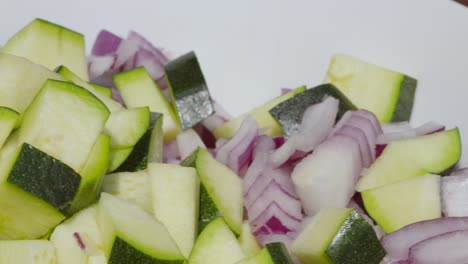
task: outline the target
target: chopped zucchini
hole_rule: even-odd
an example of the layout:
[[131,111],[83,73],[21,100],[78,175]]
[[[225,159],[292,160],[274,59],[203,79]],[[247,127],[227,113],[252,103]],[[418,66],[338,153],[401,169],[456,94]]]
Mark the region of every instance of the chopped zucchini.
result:
[[102,193],[98,208],[97,222],[103,238],[103,245],[104,251],[109,260],[109,263],[164,263],[181,264],[185,262],[185,259],[179,250],[176,244],[165,227],[151,215],[147,213],[139,207],[127,201],[106,193]]
[[423,176],[415,177],[372,189],[367,190],[361,193],[365,207],[370,216],[376,221],[383,230],[387,233],[395,231],[409,224],[417,222],[441,217],[440,175],[427,174]]
[[99,138],[96,141],[85,164],[79,173],[81,177],[81,182],[77,193],[70,209],[70,213],[74,213],[88,206],[96,201],[101,190],[104,175],[105,175],[109,161],[110,147],[110,137],[105,134],[101,134]]
[[233,137],[236,132],[240,127],[242,123],[247,116],[251,116],[258,124],[259,128],[266,131],[264,133],[270,136],[274,136],[281,135],[282,131],[280,126],[277,121],[273,118],[269,112],[272,108],[281,103],[291,98],[297,94],[301,93],[305,91],[305,85],[278,97],[273,99],[258,107],[242,115],[232,119],[216,128],[214,134],[216,138],[225,138],[229,139]]
[[24,57],[36,63],[43,65],[52,70],[60,65],[65,65],[75,72],[81,79],[88,80],[88,71],[87,58],[85,52],[85,43],[83,35],[61,26],[41,19],[35,19],[9,39],[2,48],[2,52],[13,54],[19,56]]
[[146,211],[152,213],[153,209],[151,194],[151,188],[149,179],[148,174],[146,170],[131,172],[122,172],[106,175],[103,182],[102,191],[103,191],[121,198],[130,201],[135,204],[138,205]]
[[166,64],[165,67],[166,78],[171,96],[173,106],[177,113],[178,117],[183,129],[191,128],[215,112],[206,83],[195,53],[192,51],[173,60]]
[[379,264],[385,255],[385,252],[379,241],[373,228],[354,209],[342,208],[324,208],[317,213],[312,219],[303,229],[299,235],[294,241],[291,246],[292,253],[297,256],[302,263],[307,264],[311,263],[318,264],[360,264],[364,263],[373,264]]
[[106,97],[111,98],[112,98],[112,89],[108,87],[93,83],[89,83],[97,92]]
[[46,240],[19,240],[17,241],[0,241],[0,263],[11,264],[52,264],[56,263],[55,249],[51,242]]
[[102,250],[103,243],[101,234],[98,228],[97,221],[97,206],[94,205],[81,211],[72,217],[68,219],[56,227],[51,235],[50,240],[53,244],[55,248],[57,259],[57,264],[87,264],[91,263],[91,260],[101,259],[106,260],[104,253]]
[[339,90],[333,84],[323,84],[304,91],[270,109],[270,114],[280,123],[284,135],[289,136],[296,130],[302,121],[303,114],[308,107],[314,104],[322,102],[325,96],[331,96],[339,100],[339,109],[337,115],[337,121],[341,118],[346,111],[352,110],[357,110],[356,106]]
[[181,126],[178,120],[178,118],[174,110],[161,90],[148,73],[142,66],[125,72],[119,73],[113,76],[113,80],[123,99],[127,107],[137,107],[148,106],[151,112],[163,113],[163,121],[164,141],[167,142],[174,139],[181,130]]
[[330,82],[340,89],[358,108],[366,109],[373,112],[381,122],[385,123],[390,122],[409,121],[412,111],[415,92],[417,84],[416,80],[404,74],[393,71],[377,66],[347,55],[336,55],[332,58],[325,80],[326,83]]
[[[252,257],[242,260],[236,264],[293,264],[295,263],[292,259],[286,247],[283,243],[279,242],[274,243],[266,244],[263,250],[262,250],[256,255]],[[308,263],[303,263],[306,264]]]
[[137,108],[133,108],[125,109],[117,111],[113,111],[108,120],[105,126],[105,132],[111,136],[111,145],[113,149],[117,148],[119,149],[133,147],[138,141],[147,131],[150,124],[150,113],[148,107],[139,107]]
[[7,107],[1,107],[0,105],[0,149],[1,149],[6,140],[13,130],[14,129],[18,127],[20,122],[20,117],[19,113],[12,109]]
[[256,239],[251,232],[250,224],[249,224],[248,220],[245,220],[242,224],[241,230],[240,234],[238,238],[239,243],[244,253],[247,257],[251,257],[256,255],[261,252],[262,249]]
[[233,264],[243,259],[245,256],[235,236],[220,216],[218,218],[209,223],[206,227],[200,234],[197,239],[190,255],[189,262],[191,264],[217,264],[221,263],[226,264]]
[[200,147],[187,158],[180,165],[194,167],[196,170],[201,182],[200,191],[200,207],[199,228],[200,232],[210,222],[219,216],[223,216],[224,219],[229,226],[236,234],[240,234],[243,217],[243,204],[242,181],[233,171],[212,157],[208,151]]
[[446,170],[452,166],[460,159],[461,153],[461,144],[459,131],[457,128],[448,130],[432,134],[391,142],[385,149],[381,156],[373,163],[356,185],[356,190],[362,191],[382,186],[402,180],[430,173],[440,173]]
[[199,195],[200,181],[195,169],[173,164],[151,163],[148,167],[148,171],[151,188],[153,211],[155,216],[161,223],[165,225],[177,244],[183,255],[188,258],[198,233],[199,201]]
[[113,172],[123,164],[128,157],[129,157],[133,150],[133,146],[129,148],[119,149],[113,149],[111,148],[108,168],[107,171],[108,173]]
[[163,158],[163,144],[164,146],[163,137],[163,116],[158,113],[151,113],[151,118],[149,126],[146,132],[133,147],[132,151],[122,164],[113,172],[132,171],[136,171],[146,169],[149,163],[156,162],[162,162]]
[[0,52],[0,79],[0,105],[6,107],[10,108],[22,114],[23,114],[26,109],[39,91],[47,79],[64,80],[60,75],[40,65],[34,63],[24,58]]

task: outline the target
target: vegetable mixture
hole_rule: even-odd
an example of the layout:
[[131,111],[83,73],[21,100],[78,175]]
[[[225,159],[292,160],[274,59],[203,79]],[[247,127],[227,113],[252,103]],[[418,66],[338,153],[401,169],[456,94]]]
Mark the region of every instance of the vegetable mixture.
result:
[[339,54],[332,57],[323,85],[283,89],[279,96],[237,117],[232,117],[209,95],[209,76],[204,76],[197,54],[192,51],[175,58],[167,58],[166,53],[132,30],[125,39],[104,29],[98,34],[90,55],[86,57],[84,37],[79,33],[44,20],[36,19],[12,36],[0,50],[0,263],[31,264],[179,263],[198,264],[323,264],[436,263],[453,264],[468,263],[468,169],[457,167],[462,152],[459,130],[431,121],[416,127],[409,123],[418,81],[410,76],[369,63],[348,55]]

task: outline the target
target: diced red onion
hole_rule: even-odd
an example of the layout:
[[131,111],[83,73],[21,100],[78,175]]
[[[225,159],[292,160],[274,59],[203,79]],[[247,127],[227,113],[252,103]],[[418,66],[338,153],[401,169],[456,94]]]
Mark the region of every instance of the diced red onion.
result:
[[217,150],[216,157],[217,160],[223,163],[233,170],[234,172],[238,173],[247,162],[251,160],[253,149],[253,145],[255,142],[258,135],[258,126],[256,121],[252,118],[248,116],[243,122],[241,126],[234,136]]
[[445,127],[443,125],[433,122],[428,122],[419,127],[403,131],[390,133],[386,133],[381,135],[377,138],[377,144],[387,144],[393,141],[398,140],[415,137],[418,136],[425,135],[444,130]]
[[289,159],[290,156],[294,154],[297,150],[305,152],[310,152],[327,137],[334,125],[338,108],[339,101],[332,97],[328,97],[322,102],[308,107],[304,113],[302,120],[297,132],[293,133],[289,139],[271,155],[271,161],[274,166],[278,167]]
[[180,159],[180,155],[178,147],[177,142],[176,140],[173,140],[163,145],[163,160],[165,163],[170,160],[176,160]]
[[468,175],[468,168],[458,168],[460,169],[455,169],[449,174],[452,176],[464,175]]
[[257,198],[249,203],[246,207],[249,213],[249,218],[253,219],[257,218],[260,213],[272,203],[275,203],[289,215],[297,219],[302,219],[301,206],[299,200],[295,197],[290,195],[275,181],[271,181],[267,186],[260,194]]
[[382,245],[390,258],[394,260],[406,260],[409,255],[409,251],[412,246],[431,237],[450,232],[455,231],[468,229],[468,217],[450,217],[448,218],[441,218],[423,221],[408,225],[394,232],[385,235],[381,240]]
[[299,199],[295,191],[290,177],[291,171],[289,168],[278,168],[280,169],[268,170],[264,170],[255,180],[248,189],[244,189],[244,203],[247,208],[264,193],[265,190],[270,184],[275,183],[289,196],[295,199]]
[[[272,217],[276,217],[282,224],[283,226],[287,227],[289,231],[293,231],[298,230],[301,226],[301,219],[297,219],[290,215],[276,204],[277,203],[272,203],[266,208],[254,219],[249,218],[249,222],[252,228],[254,234],[259,229],[267,223]],[[283,231],[282,230],[271,230],[275,233],[279,233]]]
[[281,88],[281,95],[283,95],[292,91],[294,89],[288,88]]
[[360,151],[361,157],[362,165],[364,168],[368,168],[373,161],[372,153],[371,150],[374,146],[371,147],[364,132],[360,129],[346,124],[340,128],[336,133],[336,135],[341,135],[349,137],[353,139],[358,143]]
[[206,150],[206,147],[201,139],[197,133],[192,129],[187,129],[177,135],[176,140],[179,152],[180,158],[182,160],[183,160],[190,155],[193,151],[199,147],[205,148]]
[[466,247],[468,244],[468,230],[460,230],[438,235],[425,240],[411,247],[409,257],[409,263],[416,264],[457,264],[468,263],[468,251]]
[[441,185],[442,207],[443,212],[445,216],[454,217],[468,216],[468,175],[459,175],[455,176],[446,176],[441,178]]
[[383,133],[381,125],[377,118],[375,114],[367,110],[363,109],[359,109],[359,110],[354,112],[355,117],[356,116],[359,116],[367,119],[372,125],[376,134],[381,134]]
[[88,67],[91,80],[95,79],[104,74],[113,66],[116,60],[116,56],[110,55],[106,55],[102,56],[90,56],[88,59],[89,64]]
[[253,154],[253,159],[252,163],[248,168],[246,173],[244,177],[243,184],[244,196],[258,178],[267,167],[269,157],[271,151],[275,149],[275,146],[273,141],[270,137],[266,136],[260,136],[257,141]]
[[166,161],[165,162],[165,163],[170,164],[180,164],[181,160],[179,159],[170,159]]
[[106,30],[101,30],[98,34],[94,44],[92,50],[91,54],[95,56],[103,56],[112,54],[116,52],[122,41],[122,38]]
[[354,193],[354,187],[360,173],[362,167],[360,157],[359,146],[355,141],[347,137],[339,136],[335,136],[321,144],[309,155],[297,164],[292,173],[292,179],[296,190],[299,196],[306,215],[312,216],[323,207],[345,207],[349,202]]
[[390,133],[406,131],[412,129],[412,126],[406,121],[402,121],[404,122],[395,122],[383,124],[382,127],[383,133]]
[[158,62],[162,64],[166,64],[169,61],[167,57],[162,50],[156,47],[150,42],[148,40],[138,33],[134,31],[130,31],[128,35],[127,39],[132,40],[134,40],[139,43],[140,47],[147,50],[151,51],[151,52],[158,61]]

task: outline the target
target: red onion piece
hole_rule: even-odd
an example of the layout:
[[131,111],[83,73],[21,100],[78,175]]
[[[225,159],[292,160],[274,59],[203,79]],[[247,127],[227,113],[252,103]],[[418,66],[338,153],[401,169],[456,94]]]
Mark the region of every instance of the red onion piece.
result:
[[[273,217],[276,217],[282,224],[284,226],[288,228],[288,232],[291,231],[299,230],[301,226],[301,219],[297,219],[290,215],[276,204],[277,203],[272,203],[266,208],[255,218],[251,219],[249,214],[249,222],[252,228],[254,234],[263,226]],[[283,233],[282,230],[272,230],[273,233]]]
[[296,219],[302,219],[301,205],[298,199],[293,196],[289,195],[276,181],[272,181],[261,193],[257,198],[249,203],[246,207],[249,213],[249,218],[254,219],[258,217],[262,212],[262,210],[266,208],[271,204],[276,203],[278,207],[284,210],[287,214]]
[[431,237],[450,232],[455,231],[468,229],[468,217],[450,217],[448,218],[441,218],[423,221],[408,225],[394,232],[387,234],[381,239],[381,243],[390,258],[394,260],[406,260],[409,256],[409,251],[412,246]]
[[103,56],[112,54],[116,52],[122,41],[122,38],[106,30],[101,30],[98,34],[94,44],[92,50],[91,54],[95,56]]
[[116,60],[116,56],[110,55],[106,55],[102,56],[91,56],[88,58],[89,66],[88,64],[88,69],[90,74],[90,78],[93,80],[106,73],[114,64]]
[[418,136],[425,135],[444,130],[446,128],[442,125],[434,122],[428,122],[416,128],[411,129],[403,131],[383,134],[379,136],[377,140],[377,144],[387,144],[393,141],[398,140],[415,137]]
[[356,141],[356,143],[358,143],[360,151],[361,157],[362,165],[364,168],[368,168],[371,164],[373,161],[372,153],[371,149],[375,147],[373,146],[371,147],[364,132],[360,129],[346,124],[340,128],[336,133],[336,135],[340,135],[349,137]]
[[452,176],[464,175],[468,175],[468,168],[461,168],[453,170],[450,174]]
[[240,170],[250,159],[252,155],[253,150],[253,146],[258,136],[258,126],[256,121],[252,118],[248,116],[243,122],[241,126],[232,139],[231,139],[219,148],[216,153],[216,159],[226,165],[238,174]]
[[206,150],[206,147],[201,139],[197,133],[192,129],[188,129],[184,131],[177,135],[176,140],[179,152],[180,158],[182,160],[183,160],[187,157],[195,150],[199,147],[205,148]]
[[266,168],[267,166],[270,153],[275,148],[275,144],[271,138],[267,136],[260,136],[257,141],[253,154],[253,159],[252,163],[249,167],[244,177],[243,184],[244,196],[247,193],[258,178]]
[[332,97],[328,97],[322,102],[308,107],[304,113],[301,123],[298,128],[298,131],[291,135],[289,139],[271,155],[271,161],[274,166],[278,167],[289,159],[297,150],[305,152],[310,152],[327,137],[334,125],[338,108],[339,101]]
[[412,129],[412,126],[406,121],[402,121],[404,122],[395,122],[384,124],[382,126],[383,133],[390,133],[406,131]]
[[358,111],[354,112],[355,117],[356,116],[359,116],[367,119],[372,125],[376,134],[382,134],[383,132],[380,123],[375,115],[371,112],[367,110],[363,109],[359,109]]
[[282,168],[278,169],[270,170],[265,170],[264,173],[260,174],[253,183],[248,189],[244,189],[244,199],[245,207],[249,208],[253,202],[257,200],[264,192],[267,187],[271,184],[277,184],[280,189],[286,194],[291,197],[297,200],[298,198],[291,180],[290,176],[291,170],[287,168]]
[[468,216],[468,175],[459,175],[455,176],[446,176],[441,178],[441,187],[442,205],[443,215],[450,217],[455,217]]
[[413,246],[410,250],[409,263],[416,264],[455,264],[468,263],[468,251],[466,247],[468,244],[468,230],[462,230],[447,233],[435,236],[421,242]]
[[163,162],[165,163],[170,160],[178,160],[180,159],[180,155],[178,147],[177,142],[176,140],[173,140],[163,145]]
[[168,59],[161,49],[160,49],[156,47],[150,42],[148,40],[138,33],[134,31],[130,31],[128,35],[127,39],[131,40],[135,40],[139,45],[142,48],[150,51],[158,61],[158,62],[162,64],[165,64],[170,61]]
[[345,207],[349,202],[355,191],[354,187],[362,168],[359,147],[355,141],[347,137],[341,136],[335,136],[321,144],[309,155],[297,164],[292,173],[292,179],[296,190],[299,196],[306,215],[311,216],[324,207]]

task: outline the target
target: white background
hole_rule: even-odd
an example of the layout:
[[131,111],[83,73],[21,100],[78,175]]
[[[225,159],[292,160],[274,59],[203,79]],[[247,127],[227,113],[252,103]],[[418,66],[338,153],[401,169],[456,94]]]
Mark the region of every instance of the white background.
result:
[[278,0],[260,1],[247,0],[237,1],[115,1],[84,0],[66,1],[10,1],[0,0],[3,4],[0,19],[0,43],[4,42],[15,32],[34,18],[38,17],[58,23],[85,34],[89,50],[97,32],[103,27],[124,36],[131,29],[138,31],[159,46],[164,47],[176,55],[193,50],[197,53],[213,97],[221,102],[235,116],[279,94],[280,87],[295,87],[306,83],[310,87],[321,84],[330,58],[334,53],[347,53],[377,64],[406,73],[418,79],[419,84],[412,123],[419,124],[428,120],[436,120],[451,126],[457,125],[461,128],[464,138],[468,140],[468,9],[449,0],[364,0],[282,1]]

